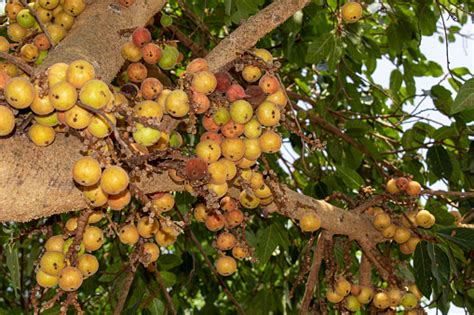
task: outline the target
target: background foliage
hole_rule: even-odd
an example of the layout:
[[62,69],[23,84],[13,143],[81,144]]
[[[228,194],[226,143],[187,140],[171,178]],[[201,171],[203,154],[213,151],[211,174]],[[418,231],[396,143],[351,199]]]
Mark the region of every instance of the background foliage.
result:
[[[468,191],[474,189],[474,144],[472,140],[474,113],[474,81],[471,68],[459,67],[444,73],[441,66],[423,55],[419,47],[423,36],[439,36],[440,44],[435,49],[443,49],[455,40],[461,25],[473,22],[468,12],[472,12],[474,5],[471,1],[420,0],[416,1],[365,1],[364,19],[355,24],[342,24],[336,13],[343,1],[314,0],[303,10],[259,42],[258,46],[269,49],[281,64],[281,77],[294,96],[294,109],[305,134],[314,136],[326,145],[325,150],[311,150],[301,137],[282,128],[286,143],[294,150],[295,157],[283,152],[280,156],[269,157],[270,164],[282,181],[307,195],[322,199],[339,191],[357,200],[361,186],[370,186],[381,193],[387,178],[407,173],[427,187],[441,180],[452,191]],[[382,244],[381,248],[393,258],[399,260],[398,273],[414,280],[427,299],[422,303],[447,313],[452,303],[474,314],[474,296],[472,262],[474,251],[474,233],[472,229],[458,227],[448,210],[456,210],[472,222],[474,201],[432,196],[424,200],[426,208],[436,216],[437,225],[427,233],[433,237],[434,242],[422,242],[413,256],[403,255],[395,248]],[[304,291],[304,284],[296,281],[301,268],[305,266],[309,235],[305,235],[286,218],[277,216],[265,217],[257,210],[246,228],[246,238],[255,249],[255,262],[240,262],[238,272],[224,281],[248,314],[297,313],[297,304]],[[70,215],[62,215],[24,224],[3,223],[0,232],[0,306],[0,314],[18,314],[28,312],[28,293],[34,284],[34,269],[45,238],[54,231],[59,232],[61,224]],[[178,313],[228,314],[236,312],[196,247],[188,237],[183,234],[169,252],[163,252],[157,263],[164,282],[169,289]],[[247,18],[272,1],[222,0],[194,1],[169,1],[165,11],[174,18],[174,25],[196,43],[209,50]],[[96,255],[101,263],[100,271],[80,288],[80,301],[87,313],[102,314],[112,312],[124,280],[128,248],[114,239],[110,240]],[[124,309],[126,314],[163,314],[166,304],[155,275],[140,267]],[[442,124],[424,117],[419,109],[407,110],[408,105],[415,105],[415,97],[432,98],[436,110],[448,117],[449,124]],[[341,268],[347,268],[356,276],[360,251],[355,247],[349,248],[353,266],[344,260],[344,238],[336,238],[334,255]],[[380,59],[390,60],[396,67],[390,74],[389,89],[382,88],[372,77]],[[214,257],[218,254],[212,246],[213,235],[201,225],[194,223],[191,227],[208,256]],[[184,214],[191,209],[192,197],[183,193],[177,199],[180,211]],[[416,77],[436,77],[440,83],[433,86],[415,86]],[[166,31],[157,22],[152,33],[156,37],[174,38],[173,33]],[[194,56],[186,46],[179,45],[187,60]],[[443,28],[447,16],[457,21],[457,25]],[[373,282],[380,286],[386,285],[374,273]],[[440,84],[447,80],[456,94]],[[59,312],[56,306],[45,313],[52,314]],[[321,275],[321,289],[325,287],[323,269]],[[336,205],[344,207],[344,203],[335,200]],[[198,16],[202,23],[197,23],[193,15]],[[344,138],[334,130],[345,133]]]

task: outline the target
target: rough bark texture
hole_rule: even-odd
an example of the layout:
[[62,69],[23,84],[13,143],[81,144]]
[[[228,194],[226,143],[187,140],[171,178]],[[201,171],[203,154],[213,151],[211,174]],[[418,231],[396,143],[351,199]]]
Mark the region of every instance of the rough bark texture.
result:
[[311,0],[278,0],[263,9],[258,13],[250,18],[222,41],[205,57],[210,64],[211,71],[216,71],[224,67],[235,59],[238,55],[248,49],[254,47],[257,42],[267,34],[284,22],[297,11],[305,7]]
[[54,63],[62,62],[69,63],[77,59],[86,59],[94,65],[98,75],[105,81],[109,82],[114,78],[121,67],[124,61],[120,54],[120,49],[123,43],[129,40],[129,36],[121,35],[121,30],[127,30],[138,26],[142,26],[167,2],[164,0],[137,0],[135,4],[128,8],[121,7],[116,0],[98,0],[92,2],[78,18],[67,36],[49,55],[38,71],[42,71]]
[[[0,140],[0,221],[27,221],[37,218],[84,208],[86,205],[79,190],[74,185],[71,174],[72,165],[80,156],[81,143],[77,138],[58,135],[54,144],[45,148],[36,147],[24,137],[16,136]],[[57,62],[68,62],[78,58],[84,58],[95,63],[100,74],[104,80],[110,81],[119,69],[123,61],[120,56],[120,45],[125,39],[120,37],[116,31],[144,24],[163,5],[163,1],[155,0],[144,0],[131,7],[129,11],[123,9],[120,15],[110,8],[110,4],[116,1],[95,1],[81,16],[68,37],[51,54],[44,67]],[[370,239],[377,242],[382,240],[379,232],[375,230],[369,220],[355,213],[338,208],[328,203],[295,192],[283,185],[274,185],[273,189],[282,203],[271,204],[269,209],[294,219],[298,219],[303,211],[315,211],[322,218],[322,227],[334,234],[348,235],[352,239]],[[208,55],[211,68],[218,69],[231,62],[242,49],[250,48],[262,37],[280,24],[310,1],[282,0],[273,3],[243,24]],[[184,189],[170,180],[166,174],[156,174],[152,179],[144,179],[139,185],[146,193],[161,191],[176,191]]]
[[[72,179],[72,167],[75,161],[80,158],[81,142],[74,136],[66,137],[62,134],[58,134],[54,143],[46,148],[34,146],[26,137],[17,136],[0,140],[0,221],[26,221],[55,214],[82,209],[87,207],[79,189],[77,189]],[[170,180],[166,174],[155,174],[152,178],[142,180],[138,186],[148,193],[152,192],[172,190],[182,190],[182,187],[175,184]]]

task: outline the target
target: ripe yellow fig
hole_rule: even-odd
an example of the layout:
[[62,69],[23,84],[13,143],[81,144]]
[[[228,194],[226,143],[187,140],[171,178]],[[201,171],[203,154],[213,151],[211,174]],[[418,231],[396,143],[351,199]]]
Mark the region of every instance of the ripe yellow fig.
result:
[[246,65],[248,66],[245,66],[242,72],[242,76],[246,82],[255,82],[259,80],[262,74],[262,71],[258,67],[250,65]]
[[387,192],[392,193],[390,194],[395,194],[400,192],[400,191],[396,184],[396,180],[392,178],[387,182],[386,187]]
[[357,2],[346,2],[342,8],[342,14],[343,20],[347,23],[354,23],[358,21],[359,21],[362,16],[362,6]]
[[71,292],[77,290],[82,284],[83,280],[83,276],[80,270],[79,269],[74,267],[68,266],[63,269],[60,274],[58,283],[59,287],[65,291]]
[[55,136],[56,134],[53,128],[46,126],[45,126],[38,124],[33,124],[30,128],[28,132],[29,137],[30,139],[35,145],[40,146],[47,146],[54,142]]
[[229,250],[233,248],[237,242],[237,240],[235,236],[231,233],[227,232],[223,232],[218,235],[218,236],[216,240],[216,245],[218,249],[222,251]]
[[416,214],[415,221],[417,225],[423,228],[425,228],[427,229],[432,227],[435,223],[435,218],[429,211],[425,210],[421,210]]
[[416,307],[418,303],[418,300],[414,293],[406,293],[401,299],[401,304],[404,308],[408,310],[412,309]]
[[137,243],[139,239],[139,234],[137,229],[134,224],[131,223],[122,227],[119,232],[119,238],[122,243],[130,245],[133,245]]
[[354,296],[351,295],[347,296],[344,302],[344,307],[348,310],[352,312],[356,312],[360,310],[361,306],[361,304],[357,298]]
[[51,237],[46,241],[46,242],[44,246],[46,251],[58,251],[58,252],[62,251],[64,242],[63,236],[61,235],[56,235]]
[[66,73],[69,66],[65,63],[57,63],[55,64],[54,64],[48,68],[46,73],[48,78],[48,83],[50,87],[51,87],[60,82],[66,80]]
[[207,209],[205,205],[201,203],[200,203],[196,205],[194,209],[194,218],[199,222],[205,222],[205,221],[207,217]]
[[0,136],[5,136],[11,133],[13,130],[15,126],[15,117],[12,112],[8,107],[4,106],[0,106]]
[[342,296],[346,296],[350,293],[351,289],[351,283],[348,281],[343,277],[339,277],[336,282],[335,287],[335,291],[338,295]]
[[344,298],[345,297],[338,294],[334,291],[332,290],[328,290],[326,293],[326,299],[331,303],[332,303],[336,304],[341,302]]
[[384,292],[380,292],[376,294],[375,295],[373,299],[373,303],[378,309],[383,310],[389,307],[391,302],[390,299],[390,297]]
[[85,186],[90,186],[94,185],[99,182],[102,173],[101,168],[99,162],[95,159],[91,157],[83,157],[78,160],[74,163],[72,174],[73,172],[73,179],[79,184]]
[[383,212],[376,215],[373,222],[374,227],[378,230],[381,231],[386,228],[391,224],[391,219],[389,214]]
[[408,241],[411,235],[410,230],[407,229],[403,227],[398,227],[396,230],[394,237],[394,239],[398,244],[402,244]]
[[91,63],[85,60],[80,59],[72,62],[69,66],[66,72],[66,80],[76,88],[80,89],[87,82],[95,78],[95,70]]
[[40,269],[40,270],[37,271],[36,276],[36,280],[39,286],[46,288],[50,288],[55,287],[58,283],[59,277],[57,276],[50,275],[46,273]]
[[34,99],[35,95],[35,91],[34,87],[28,79],[21,77],[16,77],[9,80],[6,85],[4,91],[5,97],[8,103],[13,107],[18,109],[22,109],[26,108],[31,105]]
[[108,104],[112,96],[112,94],[109,89],[108,85],[104,82],[100,80],[94,80],[90,80],[85,83],[82,87],[79,94],[79,98],[82,103],[91,107],[98,109],[102,108]]
[[259,206],[260,202],[260,199],[253,194],[252,193],[248,194],[244,189],[240,194],[239,197],[239,201],[241,205],[245,208],[249,209],[253,209]]
[[45,252],[40,261],[41,270],[50,275],[54,276],[58,276],[63,269],[66,265],[66,260],[64,255],[63,252],[55,251],[48,251],[46,252]]
[[108,200],[108,194],[103,191],[99,183],[98,184],[91,186],[87,187],[83,187],[81,188],[83,195],[86,199],[87,202],[93,207],[100,207],[106,204]]
[[232,254],[234,258],[241,260],[246,258],[249,254],[249,251],[247,247],[240,245],[236,245],[232,250]]
[[406,186],[406,193],[410,196],[418,196],[421,192],[422,187],[421,186],[417,181],[410,181],[408,184],[407,188]]
[[182,90],[177,90],[170,92],[165,101],[165,106],[167,113],[174,117],[179,118],[183,117],[188,114],[190,108],[188,95]]
[[89,277],[93,275],[97,272],[99,267],[99,263],[97,259],[94,255],[88,254],[84,254],[78,258],[78,268],[81,272],[84,277]]
[[390,304],[392,307],[396,307],[399,305],[402,298],[402,294],[400,290],[395,288],[388,291],[387,294],[390,299]]
[[169,193],[162,193],[164,194],[159,194],[155,195],[152,201],[152,204],[154,208],[154,210],[160,213],[169,211],[173,208],[175,204],[175,200],[173,195]]
[[304,232],[313,232],[319,229],[321,225],[321,220],[318,215],[312,212],[305,212],[301,217],[299,221],[300,229]]
[[394,224],[390,224],[389,226],[385,228],[381,231],[383,236],[386,238],[390,239],[394,237],[397,229],[397,226]]
[[149,217],[143,217],[138,221],[137,225],[137,229],[140,236],[144,238],[151,238],[156,232],[159,228],[158,222],[154,219]]
[[365,286],[361,286],[361,291],[357,297],[360,303],[365,304],[369,304],[373,297],[373,290],[371,287]]
[[118,166],[109,166],[103,171],[100,182],[100,185],[104,192],[111,195],[118,194],[125,190],[128,186],[129,182],[129,177],[127,172],[122,168]]
[[147,260],[146,258],[147,263],[151,263],[156,261],[159,257],[160,253],[160,249],[159,248],[155,243],[148,242],[144,244],[143,245],[143,252],[145,256],[146,254]]
[[108,198],[107,203],[108,205],[112,210],[119,211],[123,209],[130,203],[131,199],[131,195],[129,190],[127,190],[115,195],[110,195]]
[[217,260],[216,265],[216,269],[219,274],[223,276],[229,276],[234,273],[237,269],[237,264],[234,258],[230,256],[222,256]]
[[191,87],[194,91],[205,94],[208,94],[214,91],[217,85],[217,81],[215,76],[214,75],[214,74],[208,71],[198,71],[200,72],[194,73]]
[[102,246],[104,242],[104,236],[103,231],[99,228],[95,226],[88,226],[85,230],[83,236],[83,240],[85,247],[86,251],[93,251],[97,250],[102,247]]
[[172,245],[176,242],[178,234],[178,233],[175,228],[168,226],[164,226],[157,231],[155,236],[155,240],[157,244],[163,247],[167,247]]

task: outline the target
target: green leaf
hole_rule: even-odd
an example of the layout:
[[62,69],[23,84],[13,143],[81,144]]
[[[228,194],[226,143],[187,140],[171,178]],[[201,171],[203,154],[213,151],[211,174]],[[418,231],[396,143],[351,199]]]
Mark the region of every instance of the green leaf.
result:
[[148,307],[149,312],[150,310],[151,315],[161,315],[165,313],[165,306],[163,302],[159,299],[158,298],[154,298]]
[[160,271],[161,278],[165,287],[171,287],[176,283],[177,279],[175,274],[167,271]]
[[317,64],[324,60],[327,60],[328,56],[332,53],[335,48],[335,38],[333,33],[326,33],[321,36],[313,40],[309,46],[307,52],[305,59],[307,63]]
[[414,273],[417,286],[424,295],[429,298],[431,294],[432,290],[431,285],[433,278],[431,270],[431,261],[428,254],[426,241],[422,241],[416,248],[414,256]]
[[434,145],[428,149],[427,157],[427,161],[429,166],[429,170],[433,172],[438,178],[442,178],[449,179],[451,176],[453,168],[447,152],[443,146],[439,145]]
[[467,251],[474,250],[474,230],[466,228],[454,228],[450,229],[446,229],[436,232],[439,236],[451,241],[455,243]]
[[455,99],[451,108],[450,114],[453,115],[460,112],[474,109],[474,78],[465,82],[461,87]]
[[437,281],[438,287],[446,285],[449,281],[450,273],[450,267],[449,260],[447,256],[443,251],[443,250],[436,245],[432,243],[428,243],[427,247],[427,251],[431,261],[431,270],[433,275]]
[[394,95],[398,93],[402,83],[403,79],[402,73],[397,69],[395,69],[391,72],[390,79],[390,89]]
[[364,183],[364,181],[360,175],[354,170],[348,167],[342,165],[338,165],[337,168],[337,174],[344,182],[347,186],[353,189],[357,189],[361,187]]
[[5,252],[6,254],[6,259],[7,267],[9,272],[10,282],[13,288],[16,297],[19,297],[20,287],[21,287],[20,280],[20,272],[19,259],[18,246],[18,242],[17,242],[7,244]]
[[162,270],[168,270],[180,265],[183,263],[182,259],[178,255],[172,254],[165,254],[160,256],[160,258],[157,263],[161,271]]
[[279,244],[283,249],[288,250],[289,243],[288,234],[279,223],[275,222],[264,229],[260,232],[259,230],[258,243],[256,249],[255,254],[258,259],[260,264],[265,264],[269,259]]

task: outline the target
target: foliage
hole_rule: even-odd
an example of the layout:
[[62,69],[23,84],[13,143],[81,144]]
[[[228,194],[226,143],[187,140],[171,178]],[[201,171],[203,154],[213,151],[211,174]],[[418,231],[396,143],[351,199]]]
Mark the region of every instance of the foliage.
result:
[[[297,136],[282,128],[287,144],[294,152],[267,159],[281,181],[309,196],[321,199],[338,192],[357,200],[362,186],[371,186],[379,194],[388,178],[408,173],[425,187],[441,182],[451,191],[470,191],[474,189],[474,144],[472,140],[474,112],[472,68],[456,68],[445,74],[441,65],[427,59],[419,49],[423,36],[437,36],[440,40],[439,49],[454,41],[462,25],[469,23],[469,15],[465,12],[474,10],[473,2],[460,0],[418,1],[365,1],[364,19],[354,24],[342,24],[336,13],[342,1],[330,0],[314,0],[304,9],[260,41],[257,47],[268,48],[282,65],[280,74],[283,81],[300,98],[293,105],[305,135],[315,137],[326,145],[324,150],[313,150]],[[248,314],[298,313],[297,303],[304,292],[304,284],[296,282],[300,271],[306,264],[309,235],[301,233],[292,221],[277,215],[263,216],[256,212],[246,228],[246,239],[254,248],[255,262],[239,262],[238,273],[223,281]],[[414,279],[426,298],[422,303],[448,314],[451,303],[474,313],[474,289],[467,284],[472,277],[472,267],[474,230],[459,227],[448,211],[456,210],[463,216],[473,218],[474,200],[429,195],[422,202],[435,215],[437,223],[433,229],[424,233],[436,241],[420,243],[414,255],[404,255],[396,249],[381,245],[388,255],[400,261],[397,272]],[[201,253],[188,237],[180,236],[176,245],[159,257],[158,267],[178,313],[228,314],[236,312],[215,276],[210,271]],[[22,313],[29,302],[27,293],[34,284],[34,269],[45,237],[53,231],[41,228],[52,223],[53,229],[60,230],[60,218],[56,216],[25,224],[4,223],[0,233],[0,313]],[[173,24],[199,45],[209,50],[244,20],[272,1],[227,0],[191,1],[169,1],[165,11],[173,18]],[[81,287],[79,298],[87,314],[112,313],[124,281],[128,248],[113,238],[97,254],[101,264],[100,271]],[[165,314],[166,302],[156,278],[143,267],[138,268],[123,314]],[[351,261],[344,261],[345,238],[336,238],[334,251],[341,269],[348,268],[354,277],[358,276],[357,263],[360,252],[356,247],[351,249]],[[207,255],[217,257],[213,236],[202,225],[192,224],[192,229]],[[378,61],[387,58],[394,66],[387,89],[373,80]],[[420,97],[431,99],[435,107],[426,109],[444,114],[447,123],[434,121],[422,115],[417,103]],[[357,146],[316,122],[315,116],[323,119],[349,137]],[[439,77],[439,83],[431,87],[416,85],[415,79],[421,77]],[[177,200],[180,210],[188,211],[192,201],[189,195],[183,194]],[[454,18],[458,25],[442,29],[441,15]],[[154,28],[153,37],[174,37],[157,24]],[[200,27],[190,12],[200,18],[208,31],[194,31]],[[179,50],[191,59],[192,52],[180,43]],[[381,287],[387,285],[374,273],[373,282]],[[344,202],[336,200],[337,206],[348,207]],[[328,284],[321,280],[322,290]],[[51,290],[44,299],[52,296]],[[405,211],[398,207],[395,212]]]

